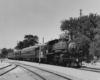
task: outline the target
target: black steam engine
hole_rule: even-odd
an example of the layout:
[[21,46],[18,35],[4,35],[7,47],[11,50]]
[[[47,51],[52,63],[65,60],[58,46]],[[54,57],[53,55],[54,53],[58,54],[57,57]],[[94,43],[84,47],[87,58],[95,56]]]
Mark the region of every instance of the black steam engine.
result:
[[53,40],[49,42],[48,41],[47,48],[47,63],[52,64],[65,66],[69,67],[70,66],[79,66],[79,68],[82,64],[83,59],[84,61],[84,57],[82,52],[79,48],[76,42],[71,39],[66,40],[65,38],[65,40],[63,39],[61,40]]

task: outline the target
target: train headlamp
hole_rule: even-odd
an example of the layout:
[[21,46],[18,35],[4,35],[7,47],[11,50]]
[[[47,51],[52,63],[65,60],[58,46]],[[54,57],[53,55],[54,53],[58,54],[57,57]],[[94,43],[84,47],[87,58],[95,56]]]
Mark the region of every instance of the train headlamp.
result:
[[75,60],[78,62],[78,59]]

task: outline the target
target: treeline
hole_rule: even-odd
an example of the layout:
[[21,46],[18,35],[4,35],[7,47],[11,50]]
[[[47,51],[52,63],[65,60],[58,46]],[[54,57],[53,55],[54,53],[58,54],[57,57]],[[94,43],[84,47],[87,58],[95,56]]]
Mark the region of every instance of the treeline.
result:
[[30,34],[29,35],[25,35],[24,38],[24,39],[25,40],[21,41],[18,42],[16,47],[14,48],[17,49],[22,49],[30,46],[34,46],[34,45],[39,43],[39,39],[38,36],[34,35],[36,36],[34,36]]
[[[25,35],[24,38],[24,40],[18,42],[16,46],[15,47],[16,50],[20,50],[27,47],[31,46],[35,46],[34,45],[39,43],[39,39],[37,35],[34,35],[34,36],[30,34],[29,35]],[[9,48],[11,49],[3,48],[1,51],[0,57],[6,57],[9,52],[13,52],[15,50],[13,49]]]
[[91,13],[88,15],[84,15],[80,17],[76,18],[72,18],[72,17],[67,20],[63,20],[62,19],[60,28],[62,32],[63,31],[68,30],[71,34],[72,36],[73,34],[74,39],[78,44],[82,50],[83,52],[83,53],[87,54],[88,59],[91,58],[97,57],[95,58],[99,59],[100,57],[100,16],[96,14]]
[[8,56],[6,55],[10,52],[13,52],[14,50],[10,48],[9,49],[5,48],[4,48],[1,50],[0,57],[4,58]]

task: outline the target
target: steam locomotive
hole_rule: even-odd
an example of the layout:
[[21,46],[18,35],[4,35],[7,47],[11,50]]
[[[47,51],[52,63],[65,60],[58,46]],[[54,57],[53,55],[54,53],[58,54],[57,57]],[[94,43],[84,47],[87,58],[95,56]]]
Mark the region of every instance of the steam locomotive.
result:
[[66,40],[54,39],[56,40],[52,40],[42,45],[37,45],[22,49],[23,50],[18,50],[11,53],[8,53],[8,58],[11,59],[23,60],[27,60],[35,62],[40,62],[50,64],[65,66],[69,67],[72,66],[76,66],[81,67],[82,65],[82,61],[84,61],[85,57],[84,59],[84,55],[80,49],[75,41],[71,40],[68,40],[64,39]]
[[85,59],[85,55],[82,53],[81,49],[80,49],[75,41],[69,41],[59,40],[61,41],[57,40],[52,40],[54,41],[50,41],[47,45],[48,46],[47,50],[48,50],[46,54],[47,63],[52,64],[64,66],[71,67],[69,66],[74,66],[81,67],[82,65],[82,61],[86,60]]

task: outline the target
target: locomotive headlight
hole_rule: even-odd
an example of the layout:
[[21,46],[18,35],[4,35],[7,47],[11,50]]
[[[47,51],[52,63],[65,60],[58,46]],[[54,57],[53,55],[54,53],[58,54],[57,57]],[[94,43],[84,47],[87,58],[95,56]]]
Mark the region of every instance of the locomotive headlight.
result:
[[75,60],[78,62],[78,59]]
[[77,53],[77,48],[78,50],[77,44],[74,42],[70,42],[68,45],[69,54],[70,52],[72,54]]

